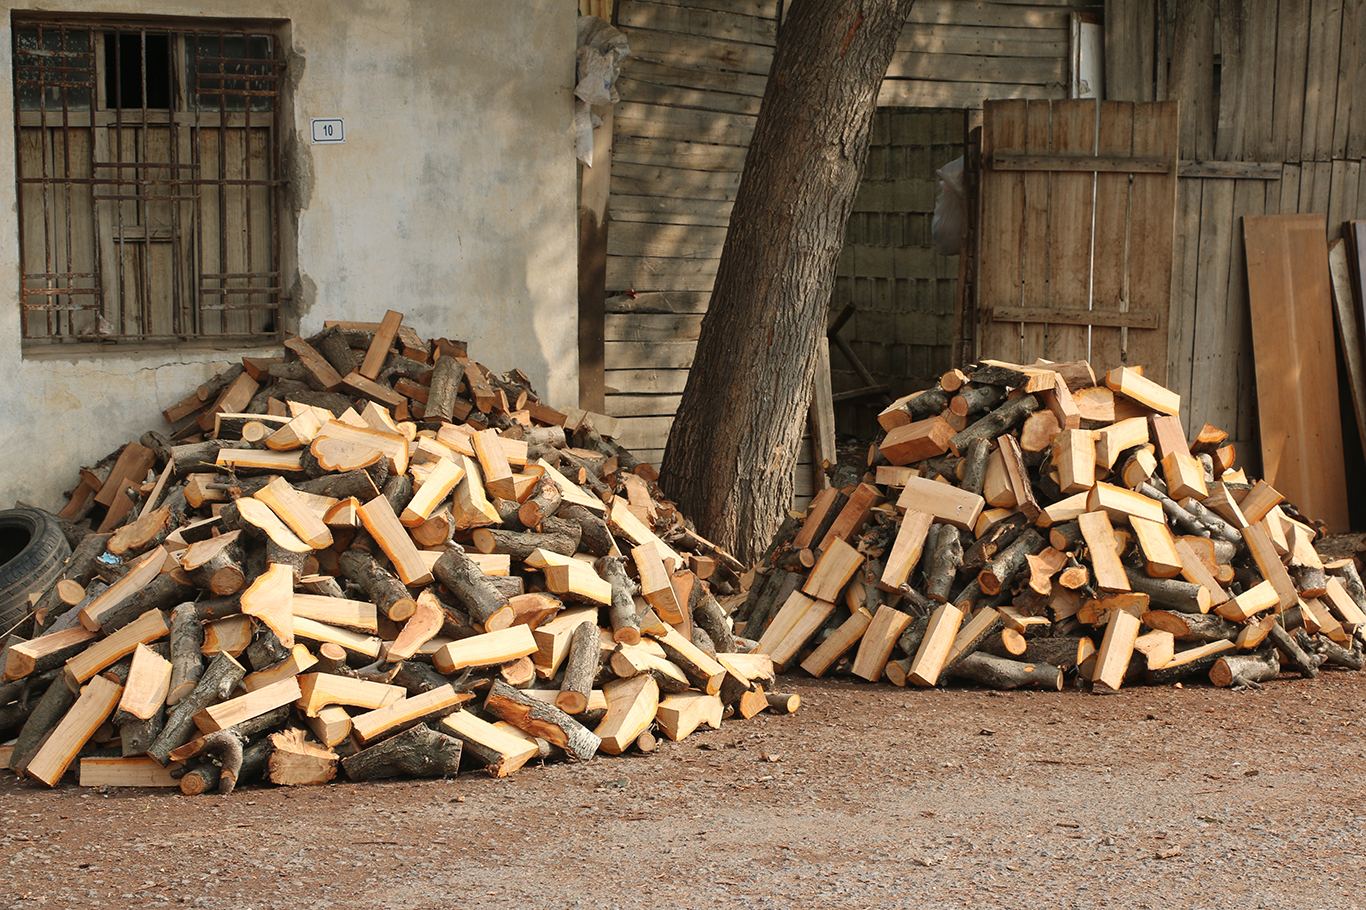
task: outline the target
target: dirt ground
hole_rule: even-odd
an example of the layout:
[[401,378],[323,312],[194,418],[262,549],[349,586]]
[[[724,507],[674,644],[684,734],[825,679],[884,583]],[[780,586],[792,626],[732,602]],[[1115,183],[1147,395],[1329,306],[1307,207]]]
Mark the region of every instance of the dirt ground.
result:
[[1361,848],[1366,835],[1365,675],[1333,672],[1311,682],[1284,676],[1261,691],[1235,692],[1204,687],[1133,689],[1116,694],[906,690],[837,681],[787,680],[804,701],[798,715],[729,722],[647,756],[601,757],[586,765],[529,766],[505,781],[470,773],[453,780],[240,790],[227,798],[140,790],[37,789],[6,774],[0,782],[0,905],[8,907],[415,908],[917,908],[1360,908]]

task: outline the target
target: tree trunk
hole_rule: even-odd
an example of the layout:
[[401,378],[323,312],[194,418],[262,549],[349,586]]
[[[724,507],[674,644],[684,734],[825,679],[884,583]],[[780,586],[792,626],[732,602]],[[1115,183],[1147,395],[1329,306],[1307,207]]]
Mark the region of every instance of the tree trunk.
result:
[[667,496],[697,522],[699,531],[746,563],[762,552],[791,500],[798,445],[809,402],[817,352],[847,221],[866,160],[878,91],[911,4],[910,0],[864,0],[858,3],[814,0],[794,6],[779,35],[772,69],[747,157],[707,314],[662,464]]

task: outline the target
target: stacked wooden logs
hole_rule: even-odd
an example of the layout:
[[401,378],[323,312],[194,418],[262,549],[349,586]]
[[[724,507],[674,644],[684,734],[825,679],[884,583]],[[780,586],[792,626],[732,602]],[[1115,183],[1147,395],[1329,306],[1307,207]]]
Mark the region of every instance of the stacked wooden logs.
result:
[[170,428],[126,445],[96,469],[84,470],[61,519],[74,548],[58,582],[35,600],[25,625],[5,641],[0,688],[0,735],[18,736],[0,755],[9,769],[52,787],[76,769],[84,785],[178,786],[183,792],[226,791],[249,779],[292,784],[394,776],[449,776],[470,768],[506,776],[530,760],[654,749],[656,730],[675,740],[730,717],[796,710],[797,697],[775,694],[772,661],[741,650],[716,596],[736,592],[743,565],[693,532],[657,491],[655,471],[610,440],[610,418],[543,405],[521,373],[495,374],[470,359],[459,341],[423,342],[391,311],[378,325],[333,324],[315,338],[289,338],[285,358],[244,360],[165,411]]
[[1252,482],[1237,468],[1225,433],[1207,425],[1189,441],[1179,420],[1180,397],[1127,367],[1096,377],[1086,362],[1023,366],[987,360],[968,371],[950,370],[935,387],[900,399],[879,415],[886,434],[872,452],[863,482],[821,492],[806,511],[784,523],[759,565],[735,624],[783,669],[801,668],[815,676],[836,672],[897,685],[936,686],[956,678],[994,687],[1061,688],[1068,677],[1098,689],[1202,679],[1219,686],[1256,686],[1289,670],[1312,678],[1325,666],[1361,670],[1366,619],[1366,591],[1352,559],[1324,562],[1314,548],[1319,531],[1265,481]]

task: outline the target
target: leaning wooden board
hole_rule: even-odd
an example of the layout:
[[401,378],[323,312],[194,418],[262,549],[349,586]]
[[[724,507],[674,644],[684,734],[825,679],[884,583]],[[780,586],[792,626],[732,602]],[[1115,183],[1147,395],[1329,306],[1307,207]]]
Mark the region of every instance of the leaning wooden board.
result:
[[1330,532],[1349,531],[1331,295],[1324,214],[1246,216],[1243,221],[1246,252],[1264,478],[1306,514],[1322,518]]

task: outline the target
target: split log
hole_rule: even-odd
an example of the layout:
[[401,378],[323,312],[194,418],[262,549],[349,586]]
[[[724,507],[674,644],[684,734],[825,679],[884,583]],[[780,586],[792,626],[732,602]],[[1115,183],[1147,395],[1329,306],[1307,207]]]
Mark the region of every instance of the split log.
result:
[[530,734],[562,748],[571,759],[588,760],[595,754],[601,742],[598,736],[558,707],[528,696],[499,680],[495,680],[485,702],[486,710]]
[[991,688],[1005,690],[1021,688],[1037,688],[1061,691],[1063,687],[1064,675],[1061,669],[1046,663],[1011,660],[977,651],[966,655],[954,666],[945,670],[949,675],[966,679]]
[[509,628],[516,616],[505,596],[490,584],[486,576],[460,546],[452,546],[445,551],[433,566],[432,573],[465,608],[473,620],[487,631],[493,631]]
[[1209,672],[1211,683],[1217,687],[1226,688],[1241,688],[1245,687],[1260,688],[1258,684],[1274,679],[1279,675],[1281,667],[1276,655],[1276,649],[1272,649],[1248,655],[1227,655],[1219,657],[1212,665]]
[[997,438],[1023,423],[1027,417],[1041,406],[1039,400],[1033,394],[1025,394],[1006,402],[979,420],[953,436],[949,441],[949,447],[955,453],[962,452],[974,438]]
[[27,759],[23,772],[27,776],[40,781],[50,787],[54,787],[65,773],[79,751],[114,710],[122,690],[121,684],[101,676],[93,679],[86,685],[75,702],[50,732],[31,758]]
[[1027,568],[1026,557],[1040,552],[1048,546],[1043,537],[1031,527],[1020,534],[1012,544],[992,559],[987,564],[976,576],[983,593],[994,595],[1010,585]]
[[1179,641],[1198,641],[1202,642],[1235,641],[1242,627],[1213,614],[1191,613],[1160,610],[1149,610],[1142,615],[1143,623],[1151,628],[1169,632]]
[[228,698],[245,675],[245,668],[226,653],[220,652],[213,660],[191,693],[179,701],[168,715],[165,727],[149,749],[148,754],[164,766],[168,762],[171,751],[188,742],[196,730],[194,718],[199,712],[213,704]]
[[402,582],[377,562],[372,554],[360,549],[350,549],[341,554],[337,561],[338,568],[344,576],[356,584],[364,591],[367,598],[377,606],[393,621],[400,622],[411,616],[416,608],[416,602]]
[[342,769],[350,779],[356,782],[396,777],[443,778],[457,776],[462,752],[462,741],[455,736],[433,729],[425,724],[420,724],[340,761]]
[[593,687],[601,666],[601,651],[600,634],[596,622],[589,620],[580,624],[572,634],[568,654],[565,661],[563,680],[560,693],[555,700],[555,706],[570,715],[578,715],[587,709]]
[[736,651],[735,637],[729,621],[717,600],[705,586],[699,584],[694,587],[690,602],[689,611],[696,628],[704,630],[711,639],[719,653],[731,653]]
[[282,732],[272,734],[269,738],[272,748],[268,763],[268,773],[270,781],[278,785],[291,786],[327,783],[335,777],[339,756],[330,749],[308,740],[306,732],[299,728],[290,728]]
[[9,768],[20,776],[24,776],[29,762],[37,752],[50,732],[58,725],[77,700],[77,693],[70,688],[64,676],[56,674],[34,706],[19,733],[10,756]]

